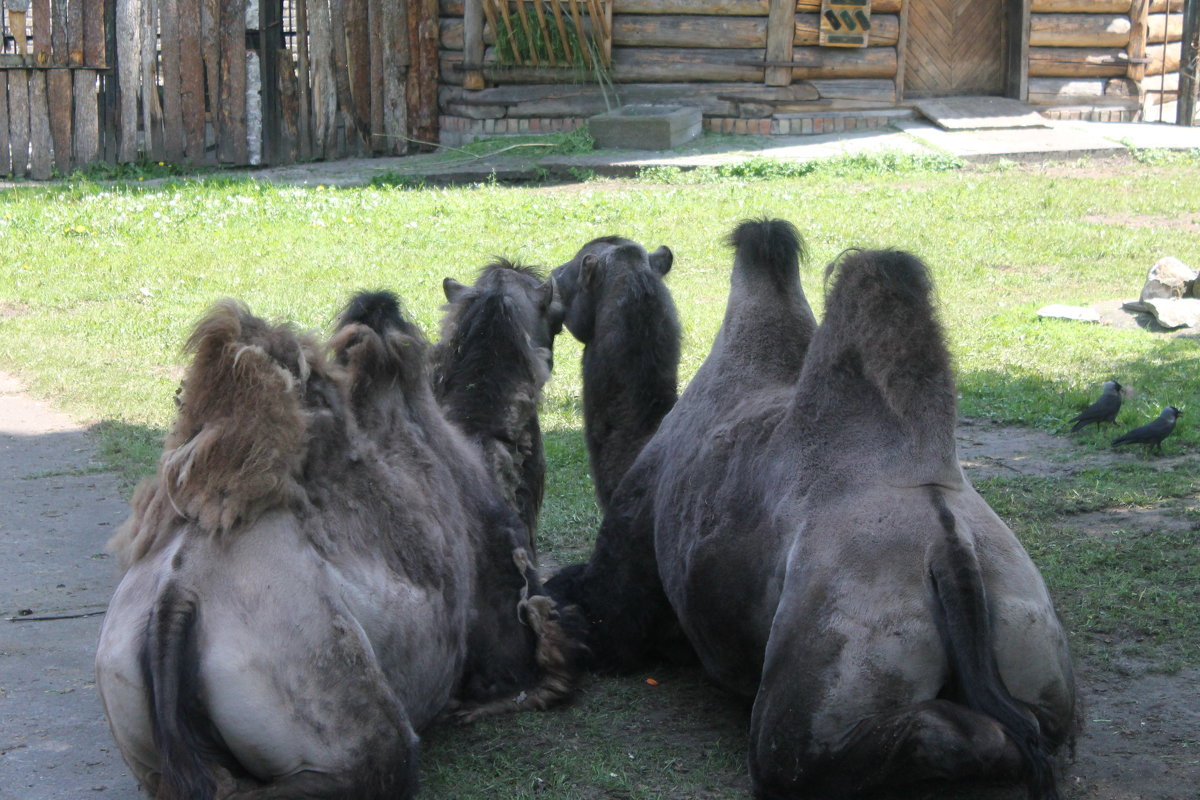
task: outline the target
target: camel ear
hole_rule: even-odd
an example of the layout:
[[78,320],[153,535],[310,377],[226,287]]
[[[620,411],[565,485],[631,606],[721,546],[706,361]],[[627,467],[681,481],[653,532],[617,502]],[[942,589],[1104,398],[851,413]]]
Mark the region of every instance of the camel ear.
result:
[[580,274],[580,282],[584,285],[590,286],[594,280],[599,261],[598,257],[593,254],[588,254],[582,260]]
[[446,297],[449,302],[453,303],[469,288],[450,277],[446,277],[443,281],[443,290]]
[[671,269],[673,262],[673,252],[666,246],[661,246],[656,250],[649,254],[649,262],[652,269],[661,276],[665,276]]
[[557,282],[552,275],[539,288],[539,306],[551,328],[552,333],[556,335],[560,331],[566,312]]

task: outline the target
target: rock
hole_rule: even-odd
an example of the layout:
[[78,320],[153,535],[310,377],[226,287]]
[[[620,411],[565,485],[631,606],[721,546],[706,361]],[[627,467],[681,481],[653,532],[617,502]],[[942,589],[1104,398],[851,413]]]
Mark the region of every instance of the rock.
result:
[[1161,259],[1152,266],[1139,298],[1143,302],[1158,299],[1168,299],[1184,297],[1195,291],[1194,286],[1199,273],[1183,264],[1179,259],[1169,256]]
[[1128,301],[1123,306],[1126,310],[1151,313],[1162,327],[1169,329],[1184,327],[1200,327],[1200,299],[1190,298],[1153,298],[1148,300]]
[[1056,304],[1052,304],[1040,308],[1037,313],[1039,317],[1064,319],[1087,322],[1100,322],[1100,313],[1093,308]]

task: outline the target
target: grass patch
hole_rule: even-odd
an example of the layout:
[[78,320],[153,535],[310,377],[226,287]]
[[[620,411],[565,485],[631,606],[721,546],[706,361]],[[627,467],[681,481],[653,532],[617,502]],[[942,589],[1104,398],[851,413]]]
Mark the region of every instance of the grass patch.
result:
[[[1196,564],[1195,511],[1188,511],[1200,472],[1195,339],[1038,319],[1035,310],[1051,301],[1082,305],[1135,295],[1153,261],[1172,253],[1190,262],[1200,249],[1200,235],[1182,227],[1135,227],[1087,219],[1176,218],[1200,208],[1200,167],[1188,161],[1163,170],[1136,163],[1065,177],[1005,169],[963,171],[952,160],[898,157],[832,160],[794,173],[765,159],[711,173],[648,172],[635,182],[596,181],[567,187],[412,188],[397,178],[359,189],[280,187],[226,177],[148,187],[135,180],[102,187],[91,180],[0,190],[0,369],[18,373],[35,394],[92,423],[104,463],[120,472],[127,486],[153,469],[181,373],[180,345],[203,310],[222,296],[241,297],[258,314],[326,334],[350,294],[362,288],[389,288],[399,293],[416,324],[435,339],[441,314],[443,276],[469,281],[494,254],[545,267],[563,263],[591,237],[616,234],[675,250],[669,281],[685,332],[680,378],[685,385],[706,356],[724,311],[732,258],[722,239],[742,218],[777,215],[794,221],[806,237],[811,258],[801,267],[804,285],[818,316],[823,306],[823,267],[847,247],[903,247],[929,262],[958,375],[962,414],[1021,424],[1064,436],[1067,420],[1095,399],[1104,380],[1114,377],[1133,391],[1117,421],[1122,430],[1145,422],[1170,403],[1185,411],[1166,448],[1173,464],[1132,453],[1113,466],[1064,472],[1064,477],[991,480],[979,487],[1001,516],[1011,523],[1041,568],[1082,657],[1095,660],[1133,654],[1167,669],[1200,664],[1200,580]],[[745,712],[691,672],[661,682],[672,692],[649,692],[641,678],[595,680],[567,711],[497,720],[461,731],[438,725],[426,737],[424,784],[432,797],[745,797]],[[598,524],[582,437],[578,343],[564,335],[556,344],[554,376],[546,387],[542,418],[549,472],[538,548],[562,564],[587,555]],[[1129,532],[1079,530],[1071,521],[1112,508],[1156,509],[1172,523]],[[1074,453],[1090,456],[1107,451],[1112,429],[1076,434]]]

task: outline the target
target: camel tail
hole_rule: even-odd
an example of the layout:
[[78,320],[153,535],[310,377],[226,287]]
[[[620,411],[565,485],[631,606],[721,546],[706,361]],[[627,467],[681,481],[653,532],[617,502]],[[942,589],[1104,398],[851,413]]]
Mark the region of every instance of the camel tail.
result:
[[167,587],[151,615],[148,634],[142,654],[142,666],[151,697],[154,737],[159,753],[161,778],[156,800],[189,800],[214,797],[218,786],[212,762],[221,751],[211,733],[211,724],[200,700],[199,685],[199,657],[194,636],[198,610],[193,599],[184,597],[173,587]]
[[944,533],[943,546],[932,562],[930,573],[937,616],[936,620],[958,690],[960,702],[975,711],[996,720],[1016,747],[1025,765],[1025,780],[1029,795],[1034,800],[1058,800],[1050,744],[1030,711],[1011,695],[1003,681],[996,661],[985,588],[976,554],[956,529],[955,518],[936,489],[931,491]]

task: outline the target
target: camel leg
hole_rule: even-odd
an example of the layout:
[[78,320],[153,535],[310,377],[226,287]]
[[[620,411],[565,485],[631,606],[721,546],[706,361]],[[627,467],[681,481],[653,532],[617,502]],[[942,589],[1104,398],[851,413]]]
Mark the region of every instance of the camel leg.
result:
[[808,797],[839,797],[900,787],[929,780],[953,781],[1019,781],[1024,773],[1020,753],[995,720],[947,700],[930,700],[866,718],[839,742],[817,742],[810,736],[802,743],[780,735],[791,726],[779,725],[768,733],[756,728],[752,739],[751,772],[756,796],[765,799]]

